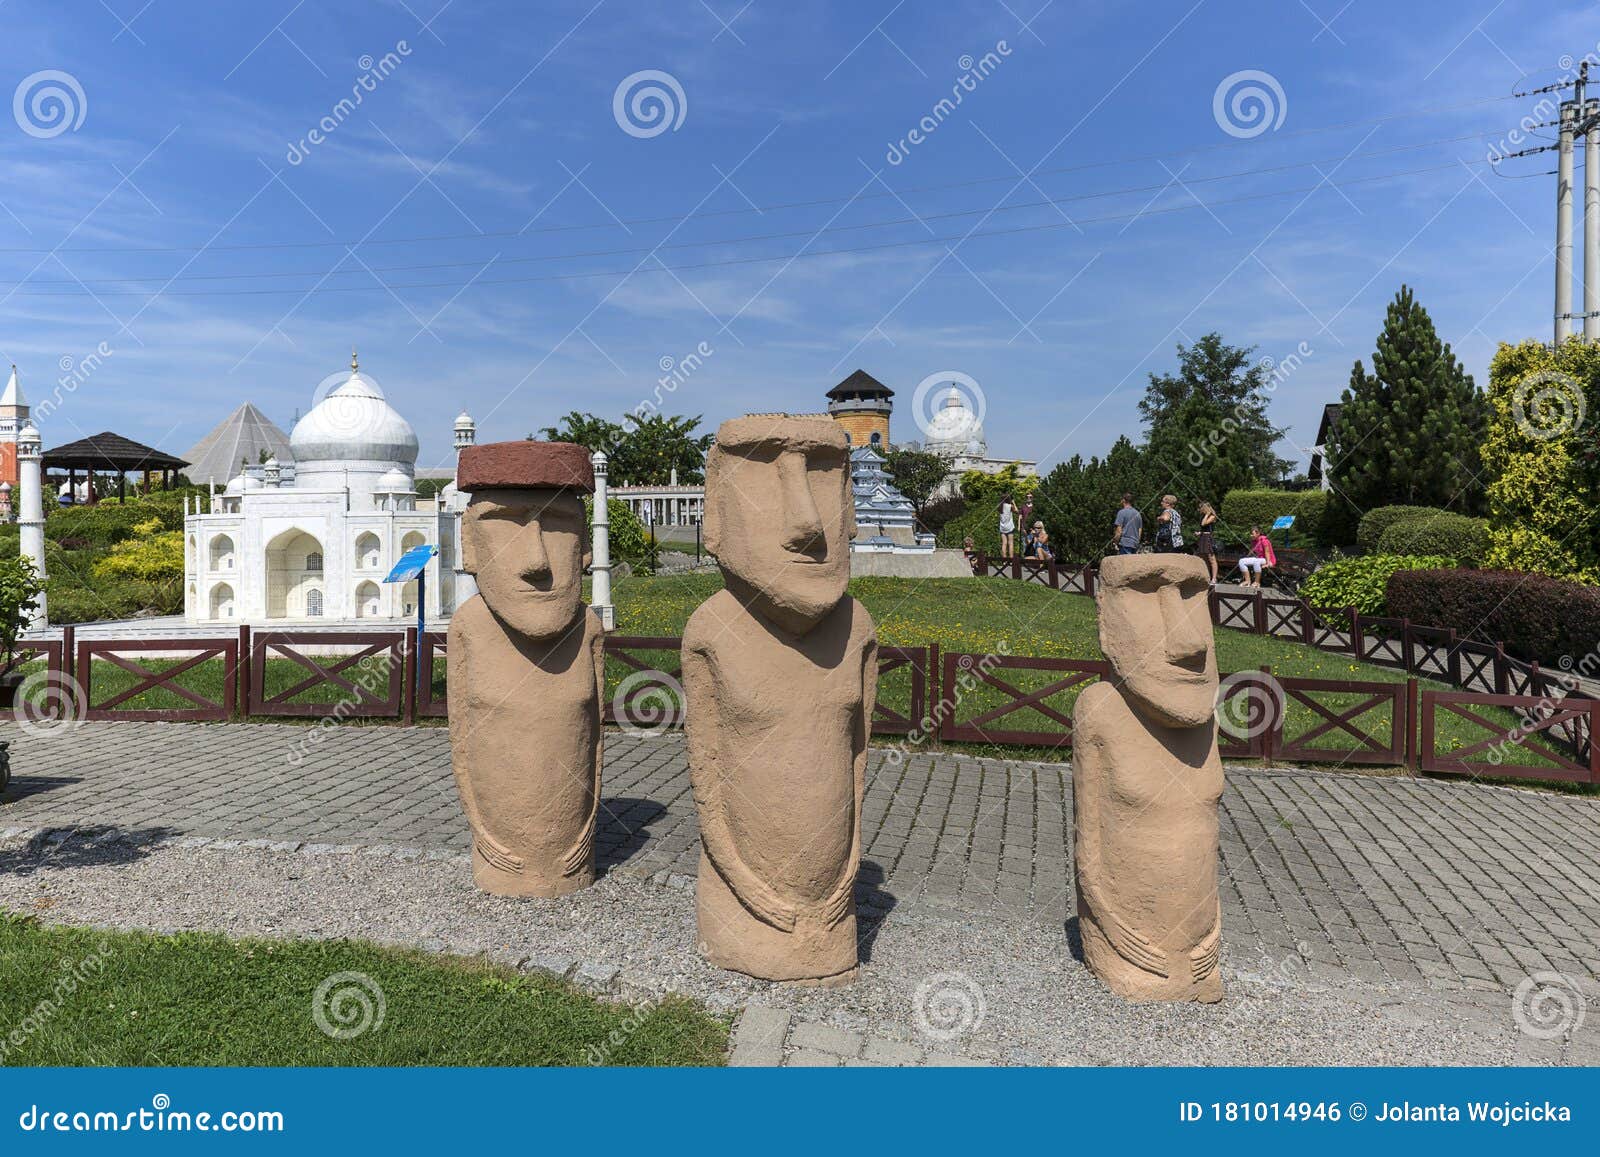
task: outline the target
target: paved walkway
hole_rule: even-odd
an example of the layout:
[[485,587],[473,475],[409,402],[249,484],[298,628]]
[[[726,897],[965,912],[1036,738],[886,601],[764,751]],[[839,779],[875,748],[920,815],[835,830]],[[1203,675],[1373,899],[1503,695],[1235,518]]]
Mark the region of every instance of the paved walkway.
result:
[[[1222,896],[1229,951],[1294,964],[1319,983],[1394,986],[1483,996],[1486,1009],[1533,973],[1552,970],[1592,986],[1600,977],[1600,800],[1409,778],[1233,768],[1222,803]],[[282,845],[381,845],[461,854],[467,833],[450,775],[448,737],[442,728],[90,723],[51,738],[27,734],[6,722],[0,738],[12,740],[13,784],[0,808],[0,833],[106,824],[137,840],[183,835]],[[863,818],[864,864],[857,896],[867,935],[891,913],[945,912],[962,919],[1021,921],[1059,936],[1071,913],[1070,770],[1064,766],[917,753],[896,767],[874,750]],[[631,736],[608,733],[599,851],[602,867],[682,887],[696,868],[698,837],[681,735]],[[787,1057],[823,1052],[801,1026],[785,1026]],[[830,1038],[840,1047],[827,1055],[861,1059],[860,1041]]]

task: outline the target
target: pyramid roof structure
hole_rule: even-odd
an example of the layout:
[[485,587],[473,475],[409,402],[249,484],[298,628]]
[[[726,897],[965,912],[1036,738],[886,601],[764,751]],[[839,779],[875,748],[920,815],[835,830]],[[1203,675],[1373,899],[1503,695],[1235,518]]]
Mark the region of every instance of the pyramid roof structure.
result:
[[192,483],[203,485],[210,481],[223,485],[237,475],[244,464],[255,465],[261,460],[263,451],[283,465],[294,461],[288,436],[250,402],[242,404],[186,453],[190,465],[186,472]]

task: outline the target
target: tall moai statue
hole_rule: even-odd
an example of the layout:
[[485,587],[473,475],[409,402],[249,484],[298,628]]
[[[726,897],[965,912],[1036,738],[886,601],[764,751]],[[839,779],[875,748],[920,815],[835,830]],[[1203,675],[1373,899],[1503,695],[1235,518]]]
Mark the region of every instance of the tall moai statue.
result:
[[448,710],[454,775],[471,828],[473,875],[478,887],[495,895],[553,897],[584,888],[594,880],[594,833],[600,793],[604,630],[582,601],[581,577],[589,556],[583,495],[594,488],[588,450],[574,444],[519,441],[464,447],[458,463],[458,487],[472,496],[462,517],[463,568],[475,577],[479,593],[454,612],[448,637]]
[[1101,562],[1098,587],[1099,637],[1113,677],[1090,687],[1078,698],[1073,714],[1073,766],[1077,903],[1085,962],[1092,972],[1124,999],[1218,1001],[1223,993],[1219,967],[1218,804],[1224,785],[1214,714],[1218,678],[1208,602],[1208,572],[1199,557],[1174,554],[1111,556]]
[[854,891],[860,859],[860,812],[877,678],[876,629],[864,606],[845,594],[850,571],[849,544],[855,533],[848,443],[842,428],[828,417],[760,415],[728,420],[718,430],[706,469],[705,543],[722,570],[726,586],[697,609],[685,628],[682,657],[690,770],[703,844],[698,876],[697,917],[702,952],[713,965],[768,980],[824,984],[849,983],[859,969]]

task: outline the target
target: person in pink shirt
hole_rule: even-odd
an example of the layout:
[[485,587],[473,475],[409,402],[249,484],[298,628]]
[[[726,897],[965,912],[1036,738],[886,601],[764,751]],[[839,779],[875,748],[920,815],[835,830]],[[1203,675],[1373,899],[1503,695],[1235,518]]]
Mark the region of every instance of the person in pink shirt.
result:
[[1264,567],[1276,565],[1275,553],[1270,539],[1260,530],[1259,526],[1252,526],[1250,530],[1251,539],[1247,554],[1240,558],[1238,565],[1245,578],[1244,584],[1247,588],[1260,590],[1261,574]]

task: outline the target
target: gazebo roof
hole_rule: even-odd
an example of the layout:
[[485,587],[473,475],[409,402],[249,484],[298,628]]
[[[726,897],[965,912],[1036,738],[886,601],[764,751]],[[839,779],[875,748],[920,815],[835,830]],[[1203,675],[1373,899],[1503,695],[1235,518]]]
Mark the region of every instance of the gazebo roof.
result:
[[181,469],[190,465],[187,461],[111,432],[104,432],[45,451],[42,456],[43,468],[79,468],[93,470],[123,471]]
[[828,391],[826,396],[836,400],[859,396],[890,398],[895,392],[868,373],[858,368],[850,375]]

